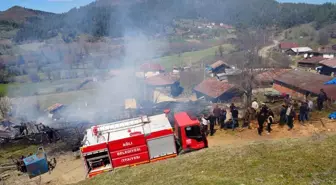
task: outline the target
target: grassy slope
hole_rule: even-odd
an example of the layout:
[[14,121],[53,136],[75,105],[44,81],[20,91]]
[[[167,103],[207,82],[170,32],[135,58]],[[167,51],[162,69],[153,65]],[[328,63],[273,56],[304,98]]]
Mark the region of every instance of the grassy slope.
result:
[[21,157],[22,155],[26,156],[30,154],[31,153],[36,153],[38,148],[38,146],[30,145],[32,146],[22,146],[24,145],[17,146],[17,145],[9,148],[3,149],[0,150],[0,164],[3,163],[7,163],[11,161],[10,159],[11,155],[14,159]]
[[77,184],[85,185],[92,184],[99,185],[108,184],[147,185],[151,184],[160,185],[190,184],[194,185],[215,184],[221,185],[225,184],[232,185],[253,184],[257,185],[262,184],[268,184],[272,185],[283,184],[293,184],[297,185],[304,184],[336,184],[336,162],[334,154],[336,153],[336,136],[329,137],[325,136],[319,136],[314,138],[304,139],[297,139],[274,141],[247,145],[240,147],[216,147],[182,156],[175,159],[168,160],[152,164],[144,165],[128,169],[121,169],[114,172],[105,174]]
[[[183,53],[179,56],[180,55],[173,55],[160,58],[155,60],[155,62],[161,63],[162,65],[168,69],[172,69],[174,65],[176,66],[189,65],[193,63],[199,62],[202,58],[209,56],[214,56],[216,51],[218,50],[218,46],[214,47],[213,47],[203,50],[191,52],[187,52]],[[233,49],[232,45],[228,44],[224,44],[223,46],[225,53],[227,53],[233,50]]]

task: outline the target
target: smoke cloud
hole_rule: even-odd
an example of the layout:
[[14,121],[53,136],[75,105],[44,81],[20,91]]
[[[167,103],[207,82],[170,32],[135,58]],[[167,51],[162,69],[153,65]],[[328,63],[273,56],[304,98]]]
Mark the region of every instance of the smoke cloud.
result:
[[[95,83],[95,89],[90,92],[89,96],[83,97],[77,97],[69,102],[63,102],[68,104],[62,113],[61,117],[65,117],[67,121],[75,121],[86,120],[98,124],[98,123],[107,122],[111,120],[117,119],[125,113],[123,109],[125,100],[134,98],[141,101],[144,96],[143,81],[136,78],[136,72],[141,64],[150,61],[150,59],[162,55],[167,44],[163,41],[160,41],[160,47],[157,47],[153,42],[150,35],[146,35],[142,30],[138,29],[128,17],[128,6],[122,6],[118,11],[121,15],[121,22],[123,22],[123,37],[121,42],[122,52],[121,57],[114,58],[110,56],[109,50],[98,55],[104,55],[102,63],[109,63],[109,66],[114,66],[113,61],[123,64],[117,68],[111,70],[118,70],[118,75],[104,80],[99,80]],[[36,121],[51,125],[52,121],[47,117],[47,113],[39,113],[34,107],[38,101],[39,96],[15,98],[16,110],[15,117],[23,117],[27,120]],[[79,63],[87,59],[70,57],[73,50],[69,49],[68,50],[56,49],[57,52],[49,53],[45,55],[58,57],[61,60],[70,60],[69,62],[74,63],[74,60]],[[93,79],[97,77],[97,72],[102,74],[102,70],[99,70],[89,67],[85,70]],[[49,71],[60,71],[64,66],[58,65],[49,65]],[[89,55],[96,55],[95,51],[89,50]],[[65,44],[66,48],[71,48],[71,43]],[[50,40],[48,42],[50,46],[56,41]],[[93,24],[91,30],[96,30]],[[65,88],[61,83],[60,87]],[[84,43],[89,45],[94,43]],[[45,62],[41,59],[40,63]],[[105,41],[105,44],[111,42]],[[61,44],[57,42],[56,46]],[[107,46],[112,48],[115,46]],[[25,90],[21,88],[20,91]],[[47,96],[54,96],[52,94]],[[61,98],[59,101],[62,102]]]

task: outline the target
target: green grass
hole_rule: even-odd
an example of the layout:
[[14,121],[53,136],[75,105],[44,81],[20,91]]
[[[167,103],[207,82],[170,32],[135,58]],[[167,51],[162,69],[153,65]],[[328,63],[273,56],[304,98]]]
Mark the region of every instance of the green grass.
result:
[[[218,51],[218,46],[214,46],[216,47],[213,47],[203,50],[191,52],[187,52],[183,53],[180,55],[173,55],[160,58],[155,60],[155,62],[157,62],[161,64],[166,68],[168,69],[172,69],[174,67],[172,66],[177,66],[190,65],[198,62],[203,58],[209,56],[214,56],[216,51]],[[234,49],[232,45],[228,44],[224,44],[223,46],[225,54],[226,53],[230,52]]]
[[28,146],[24,145],[13,145],[15,146],[5,148],[4,150],[3,147],[0,151],[0,164],[2,163],[6,163],[11,162],[10,157],[12,157],[15,159],[21,157],[22,155],[26,156],[30,154],[31,153],[36,153],[38,148],[38,146],[32,145]]
[[186,185],[202,185],[206,184],[223,185],[258,185],[262,184],[267,185],[294,185],[317,184],[336,184],[336,162],[335,158],[336,148],[336,136],[316,135],[311,138],[299,139],[291,139],[253,143],[239,147],[235,146],[231,146],[215,147],[177,157],[177,158],[150,164],[143,165],[132,168],[128,168],[118,169],[113,172],[104,174],[95,178],[78,183],[78,185],[87,185],[91,184],[100,185],[108,185],[113,184],[124,185],[173,185],[177,184]]

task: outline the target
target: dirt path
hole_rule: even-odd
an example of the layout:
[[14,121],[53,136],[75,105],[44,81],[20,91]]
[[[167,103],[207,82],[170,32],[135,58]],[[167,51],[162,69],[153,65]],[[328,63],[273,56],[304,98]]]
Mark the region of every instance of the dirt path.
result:
[[273,40],[273,44],[268,46],[263,47],[259,52],[259,56],[264,57],[262,58],[266,58],[270,57],[268,55],[270,50],[277,46],[278,46],[279,42],[278,40]]

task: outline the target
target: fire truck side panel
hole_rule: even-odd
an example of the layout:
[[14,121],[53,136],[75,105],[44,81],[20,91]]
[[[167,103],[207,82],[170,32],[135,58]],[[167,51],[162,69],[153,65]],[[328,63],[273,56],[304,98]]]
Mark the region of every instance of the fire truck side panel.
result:
[[121,157],[131,155],[138,153],[147,152],[148,150],[146,145],[140,145],[142,146],[137,146],[135,147],[122,150],[114,151],[115,152],[110,152],[110,155],[112,159]]
[[130,148],[141,145],[146,145],[146,143],[144,135],[142,134],[143,135],[139,135],[122,139],[112,141],[108,142],[108,147],[110,152],[121,150],[125,149]]
[[164,135],[160,137],[149,139],[148,138],[147,143],[149,152],[150,160],[163,157],[176,154],[177,153],[176,151],[175,140],[174,136],[171,131],[171,133],[168,135]]
[[107,146],[106,143],[102,143],[98,144],[92,145],[82,147],[81,150],[82,154],[85,155],[88,153],[96,152],[100,151],[107,150]]
[[143,153],[132,154],[134,155],[129,155],[122,157],[112,159],[112,163],[114,168],[122,167],[126,166],[130,166],[144,163],[148,163],[149,161],[149,153],[147,152],[141,152]]

